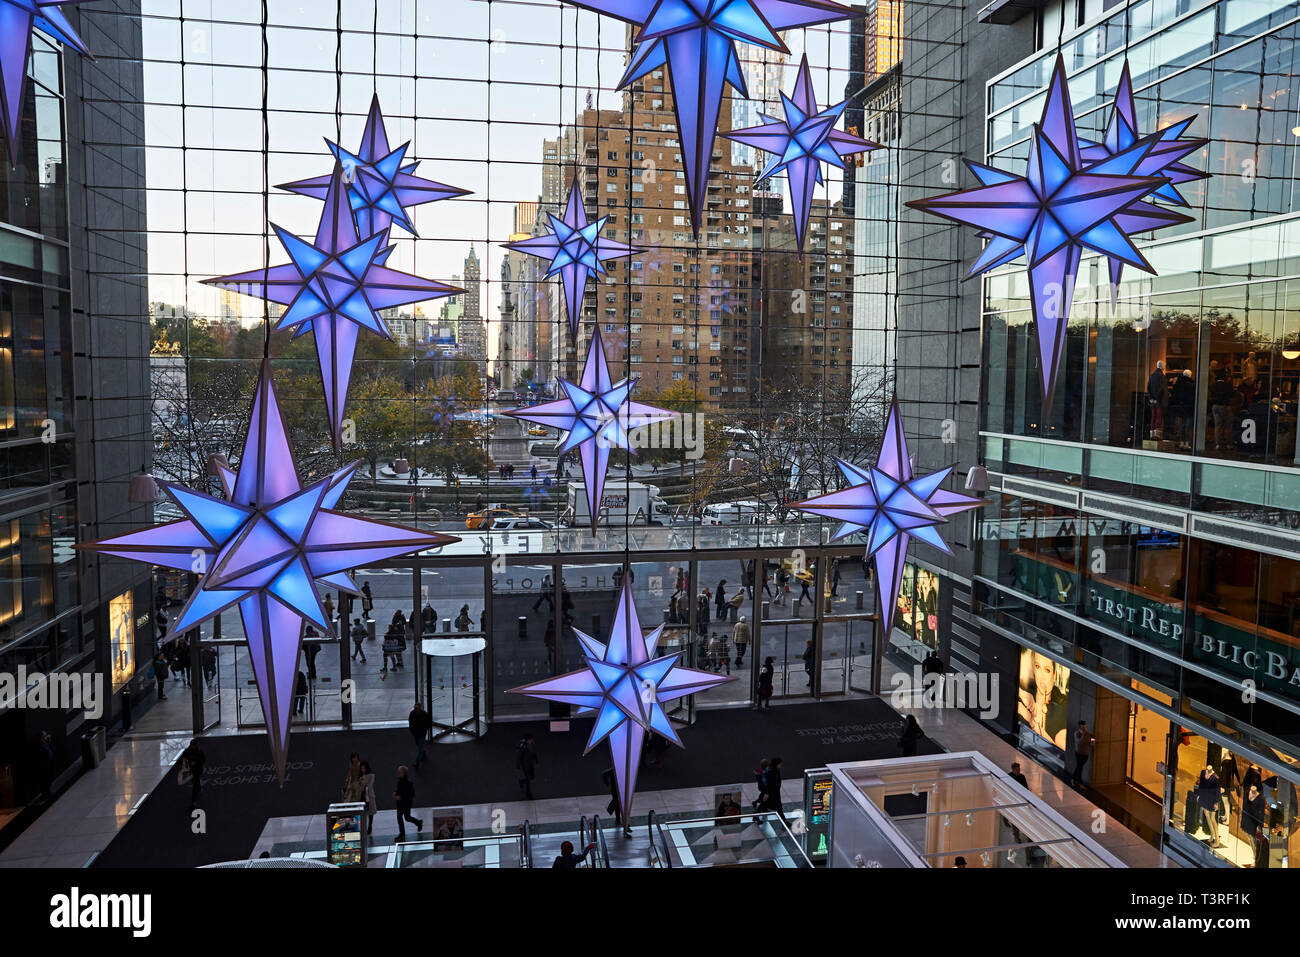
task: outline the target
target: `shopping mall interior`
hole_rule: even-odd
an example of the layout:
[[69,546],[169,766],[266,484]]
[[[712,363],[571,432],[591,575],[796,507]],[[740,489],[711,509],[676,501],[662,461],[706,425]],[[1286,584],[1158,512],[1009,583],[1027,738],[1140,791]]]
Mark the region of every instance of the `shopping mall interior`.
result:
[[1264,871],[1300,862],[1300,4],[1273,0],[584,0],[0,0],[0,856],[0,866],[105,875],[121,869],[895,869]]

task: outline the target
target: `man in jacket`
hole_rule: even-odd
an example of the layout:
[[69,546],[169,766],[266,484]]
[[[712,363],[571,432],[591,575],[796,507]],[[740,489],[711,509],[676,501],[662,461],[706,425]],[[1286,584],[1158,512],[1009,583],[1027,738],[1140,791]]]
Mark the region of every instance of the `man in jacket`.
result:
[[526,800],[534,800],[531,784],[535,776],[535,768],[540,763],[535,741],[533,734],[525,734],[521,739],[517,747],[516,766],[519,776],[519,783]]
[[1164,421],[1165,408],[1168,403],[1168,387],[1164,361],[1160,359],[1149,377],[1146,390],[1149,413],[1149,429],[1151,438],[1161,438]]
[[751,638],[751,630],[746,616],[741,615],[734,626],[732,639],[737,649],[736,666],[740,669],[744,664],[744,656]]
[[393,796],[395,800],[399,831],[398,842],[406,840],[405,823],[408,821],[416,825],[417,832],[422,830],[422,820],[413,817],[411,813],[415,797],[415,789],[405,766],[400,766],[397,771],[397,779]]
[[417,751],[414,766],[417,770],[426,757],[427,737],[433,726],[433,722],[430,716],[420,703],[416,702],[408,717],[408,724],[409,730],[416,743]]
[[351,658],[355,661],[359,655],[362,662],[366,663],[366,658],[363,647],[363,643],[367,636],[367,629],[363,625],[360,618],[355,618],[350,634],[352,639],[354,650]]

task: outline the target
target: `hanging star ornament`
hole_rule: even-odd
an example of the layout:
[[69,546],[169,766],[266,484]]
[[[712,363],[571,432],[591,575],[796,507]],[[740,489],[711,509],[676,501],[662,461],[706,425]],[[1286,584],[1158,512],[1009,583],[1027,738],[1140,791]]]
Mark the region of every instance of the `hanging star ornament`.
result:
[[43,3],[32,0],[0,0],[0,107],[0,120],[3,124],[10,162],[17,164],[21,115],[26,93],[28,64],[31,52],[33,29],[38,29],[85,56],[90,56],[90,52],[61,9],[87,0],[49,0]]
[[1168,177],[1148,175],[1148,157],[1162,142],[1159,134],[1142,138],[1100,162],[1088,163],[1082,156],[1062,58],[1058,57],[1049,87],[1041,122],[1033,127],[1026,177],[969,161],[965,163],[981,183],[978,187],[927,199],[909,201],[908,206],[977,228],[989,242],[965,278],[969,278],[1024,256],[1028,262],[1033,313],[1037,329],[1044,408],[1050,408],[1063,352],[1075,282],[1084,248],[1154,274],[1152,268],[1130,239],[1131,232],[1152,228],[1147,219],[1182,216],[1139,201],[1169,183]]
[[548,214],[550,231],[542,236],[505,244],[505,248],[550,261],[546,278],[560,276],[566,303],[571,337],[577,337],[583,300],[589,278],[606,274],[604,262],[637,255],[643,250],[601,237],[609,217],[589,221],[575,181],[571,189],[563,218]]
[[832,0],[564,0],[573,5],[618,18],[639,27],[631,57],[618,88],[623,88],[657,69],[665,69],[671,84],[677,125],[680,134],[687,199],[694,231],[698,232],[701,212],[705,207],[706,187],[725,87],[729,85],[743,97],[749,96],[735,44],[738,40],[787,54],[791,52],[780,36],[781,31],[847,19],[854,11]]
[[274,329],[292,331],[294,339],[311,332],[314,336],[334,450],[341,451],[344,413],[358,338],[363,327],[390,341],[393,337],[379,311],[461,293],[462,289],[389,269],[384,265],[391,252],[386,231],[361,240],[348,203],[341,164],[337,163],[314,244],[301,240],[273,224],[273,229],[292,260],[290,264],[203,281],[207,283],[287,306]]
[[347,570],[457,541],[454,537],[352,517],[335,510],[360,463],[350,465],[304,488],[300,480],[267,360],[263,362],[239,469],[218,468],[225,500],[167,482],[157,483],[186,517],[177,521],[79,547],[87,550],[201,575],[172,630],[175,636],[193,630],[231,606],[238,605],[269,736],[276,772],[283,783],[300,645],[305,621],[328,633],[332,627],[322,605],[319,586],[360,594]]
[[[467,195],[469,191],[425,179],[415,175],[419,162],[407,162],[406,155],[411,144],[407,143],[394,150],[390,148],[379,100],[377,94],[373,97],[360,148],[354,153],[328,140],[327,145],[343,169],[349,202],[355,216],[361,238],[373,237],[396,225],[412,235],[418,235],[406,208]],[[334,179],[330,174],[283,185],[276,188],[322,200],[327,199]]]
[[913,537],[952,555],[937,528],[952,516],[984,505],[981,499],[939,488],[953,471],[952,466],[924,477],[913,477],[910,455],[896,398],[892,402],[881,450],[875,466],[864,469],[843,460],[837,461],[848,488],[792,505],[792,509],[841,521],[832,542],[858,532],[868,533],[867,557],[874,557],[880,615],[887,616],[895,605],[908,548]]
[[579,715],[594,713],[596,717],[584,754],[608,739],[624,824],[630,819],[645,734],[654,732],[680,747],[684,747],[662,705],[737,679],[680,666],[681,652],[654,658],[663,626],[643,634],[629,582],[630,575],[625,574],[608,645],[574,629],[582,649],[583,669],[513,689],[510,693],[577,706]]
[[773,154],[771,161],[756,177],[756,183],[761,183],[780,172],[785,171],[790,188],[798,248],[802,254],[815,187],[823,183],[822,162],[843,169],[845,157],[878,149],[880,145],[835,128],[847,105],[847,100],[819,111],[813,90],[810,70],[806,56],[802,59],[792,97],[782,96],[784,119],[763,115],[770,123],[722,134],[724,138]]
[[[1204,138],[1182,138],[1197,117],[1193,116],[1169,124],[1156,132],[1157,141],[1143,159],[1138,170],[1142,175],[1163,176],[1165,181],[1147,196],[1126,208],[1115,218],[1128,234],[1164,228],[1186,222],[1192,219],[1150,202],[1157,199],[1183,208],[1189,205],[1178,189],[1180,185],[1209,178],[1209,174],[1185,165],[1181,160],[1210,142]],[[1130,149],[1145,137],[1139,132],[1129,64],[1126,59],[1116,91],[1111,115],[1102,140],[1098,142],[1080,138],[1080,155],[1086,163],[1101,163]],[[1124,263],[1121,258],[1108,258],[1112,310],[1117,306]]]
[[629,379],[616,383],[612,381],[598,326],[589,347],[581,381],[576,383],[560,379],[562,397],[554,401],[503,413],[509,416],[550,427],[567,433],[557,450],[557,457],[579,448],[592,530],[596,530],[611,448],[621,448],[635,455],[629,440],[630,432],[657,420],[675,417],[678,413],[630,401],[639,380]]

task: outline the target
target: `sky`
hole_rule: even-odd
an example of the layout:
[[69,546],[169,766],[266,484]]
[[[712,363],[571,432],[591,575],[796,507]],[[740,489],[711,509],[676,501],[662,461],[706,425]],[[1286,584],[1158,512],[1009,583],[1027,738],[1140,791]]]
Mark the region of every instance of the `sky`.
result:
[[[275,190],[270,186],[330,172],[332,161],[324,141],[341,135],[344,148],[357,149],[372,94],[379,93],[391,144],[412,143],[408,158],[421,160],[419,175],[473,191],[472,196],[416,208],[413,218],[421,239],[400,238],[391,266],[445,282],[460,274],[471,242],[482,261],[485,280],[500,276],[500,247],[512,231],[515,204],[539,198],[542,141],[556,136],[586,105],[589,93],[602,109],[619,109],[622,97],[613,88],[624,68],[626,47],[623,23],[552,0],[348,0],[310,3],[268,0],[266,120],[263,127],[263,41],[260,0],[143,0],[143,20],[150,241],[151,300],[182,304],[201,314],[215,314],[216,292],[197,284],[202,278],[258,268],[266,262],[265,221],[307,238],[314,234],[321,203]],[[789,34],[795,62],[806,48],[821,102],[841,100],[847,77],[848,23]],[[495,284],[484,284],[484,316],[495,321],[499,296]],[[287,261],[276,237],[269,236],[270,265]],[[248,300],[246,314],[260,314],[260,302]]]

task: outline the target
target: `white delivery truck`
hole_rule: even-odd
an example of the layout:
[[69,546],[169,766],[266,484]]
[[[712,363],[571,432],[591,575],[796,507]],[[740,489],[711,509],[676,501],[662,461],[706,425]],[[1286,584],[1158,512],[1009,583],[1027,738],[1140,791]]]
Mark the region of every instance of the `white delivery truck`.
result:
[[[640,483],[619,483],[611,481],[605,486],[598,516],[600,525],[615,526],[627,524],[640,525],[667,525],[671,523],[670,511],[657,486]],[[588,509],[585,484],[572,482],[568,487],[567,507],[562,515],[562,523],[570,527],[590,526],[591,518]]]
[[766,520],[766,510],[759,502],[751,500],[709,504],[704,507],[700,523],[705,526],[746,525],[764,524]]

